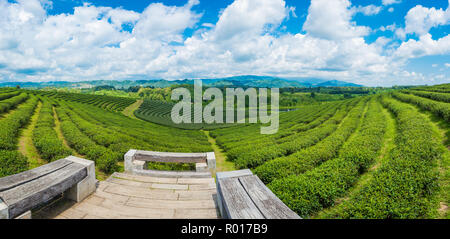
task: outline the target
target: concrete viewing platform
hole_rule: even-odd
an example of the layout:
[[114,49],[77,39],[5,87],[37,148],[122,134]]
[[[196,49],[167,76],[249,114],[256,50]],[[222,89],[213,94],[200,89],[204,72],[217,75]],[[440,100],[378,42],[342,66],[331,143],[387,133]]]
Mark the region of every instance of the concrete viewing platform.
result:
[[175,219],[212,219],[220,217],[217,202],[217,193],[214,178],[172,178],[141,176],[122,173],[115,173],[105,181],[99,182],[96,191],[91,195],[80,203],[76,203],[70,200],[62,199],[35,213],[34,218],[75,219]]
[[[50,219],[215,219],[219,218],[234,219],[301,219],[266,187],[262,181],[248,169],[228,172],[220,172],[216,173],[217,183],[212,176],[216,165],[214,153],[171,153],[131,150],[124,156],[125,166],[125,173],[114,172],[106,181],[97,182],[95,178],[95,162],[71,156],[52,162],[43,166],[11,176],[0,178],[0,219],[18,218],[25,219],[33,218]],[[147,162],[162,162],[195,163],[196,171],[168,171],[148,170]]]

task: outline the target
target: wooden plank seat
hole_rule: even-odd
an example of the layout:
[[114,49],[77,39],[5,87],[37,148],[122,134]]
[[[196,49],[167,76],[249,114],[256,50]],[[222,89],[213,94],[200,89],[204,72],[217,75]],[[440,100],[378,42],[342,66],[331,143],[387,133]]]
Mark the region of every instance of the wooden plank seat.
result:
[[21,218],[23,214],[31,215],[29,211],[50,201],[55,197],[64,193],[67,198],[79,202],[96,190],[95,167],[95,162],[71,156],[70,156],[66,158],[58,160],[34,169],[17,174],[5,177],[0,179],[0,219]]
[[297,214],[290,209],[277,197],[264,184],[256,175],[253,175],[251,171],[247,169],[248,170],[242,170],[227,172],[218,172],[216,175],[217,184],[219,209],[223,218],[230,219],[301,219]]
[[[201,177],[212,177],[208,169],[215,169],[216,165],[215,155],[214,152],[202,153],[182,153],[160,152],[137,150],[130,150],[124,155],[125,168],[125,172],[137,175],[159,177],[185,177],[190,178]],[[147,162],[179,163],[196,163],[196,172],[176,172],[168,171],[146,170],[146,166]]]

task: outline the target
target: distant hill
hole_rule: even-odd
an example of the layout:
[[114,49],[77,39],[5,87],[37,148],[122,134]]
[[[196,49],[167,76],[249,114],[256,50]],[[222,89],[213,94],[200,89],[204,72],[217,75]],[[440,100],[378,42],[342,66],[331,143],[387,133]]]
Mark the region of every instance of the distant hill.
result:
[[319,83],[314,86],[319,87],[363,87],[362,85],[358,85],[358,84],[351,83],[335,80],[329,80],[331,81],[327,81]]
[[[201,79],[204,86],[217,87],[229,86],[242,87],[269,88],[303,87],[346,87],[350,86],[355,87],[363,87],[359,85],[342,81],[332,80],[327,81],[322,79],[310,78],[291,78],[287,79],[283,78],[267,76],[260,76],[246,75],[244,76],[237,76],[224,78],[206,79]],[[38,82],[8,82],[0,83],[0,87],[14,87],[18,85],[23,88],[42,88],[49,87],[64,88],[92,88],[98,86],[104,86],[106,85],[113,86],[118,89],[123,88],[128,88],[133,86],[137,86],[161,88],[169,87],[174,85],[189,84],[193,84],[194,80],[190,79],[170,81],[161,79],[159,80],[141,80],[105,81],[100,80],[96,81],[66,82],[68,81]]]

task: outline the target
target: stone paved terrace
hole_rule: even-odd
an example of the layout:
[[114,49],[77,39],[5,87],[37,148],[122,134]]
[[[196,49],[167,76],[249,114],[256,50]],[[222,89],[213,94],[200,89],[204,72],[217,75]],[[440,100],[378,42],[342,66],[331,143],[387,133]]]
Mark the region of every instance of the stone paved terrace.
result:
[[198,218],[207,219],[218,218],[220,214],[217,207],[216,188],[214,178],[171,178],[140,176],[122,173],[115,173],[105,181],[99,182],[96,192],[80,203],[75,203],[68,200],[62,199],[33,214],[33,218],[76,219],[100,219],[104,218],[111,219],[170,219],[174,218],[181,219],[194,219]]

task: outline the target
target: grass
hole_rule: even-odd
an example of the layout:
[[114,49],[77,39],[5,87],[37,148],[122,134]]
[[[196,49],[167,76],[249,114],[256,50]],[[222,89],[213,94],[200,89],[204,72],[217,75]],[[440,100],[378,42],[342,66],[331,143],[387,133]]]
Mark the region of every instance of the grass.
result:
[[43,103],[39,101],[34,113],[30,120],[29,125],[22,129],[19,139],[18,149],[20,153],[27,157],[29,165],[29,169],[32,169],[41,166],[45,164],[44,160],[42,160],[38,152],[33,143],[32,139],[33,131],[35,127],[38,120],[40,111]]
[[123,110],[122,112],[124,115],[134,119],[140,120],[134,115],[134,111],[135,111],[142,105],[143,101],[142,99],[140,100],[138,100],[134,103]]
[[[204,132],[208,139],[214,151],[216,159],[216,172],[231,171],[237,170],[233,162],[229,161],[226,156],[223,152],[221,148],[216,144],[216,140],[212,137],[211,138],[210,133],[211,132],[202,130]],[[213,175],[215,178],[215,171]]]

